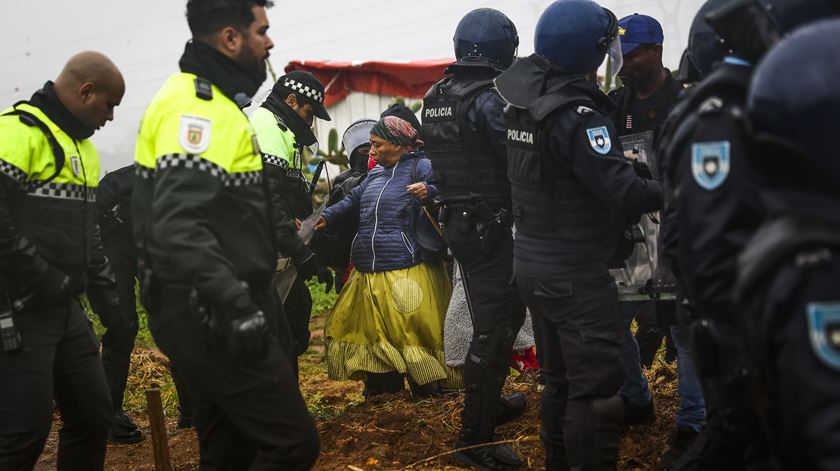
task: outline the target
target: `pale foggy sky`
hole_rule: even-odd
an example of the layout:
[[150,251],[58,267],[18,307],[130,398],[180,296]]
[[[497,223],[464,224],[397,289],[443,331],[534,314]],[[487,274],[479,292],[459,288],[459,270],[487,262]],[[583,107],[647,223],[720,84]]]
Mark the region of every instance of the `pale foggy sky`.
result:
[[[177,62],[190,35],[184,18],[186,0],[13,0],[1,0],[5,39],[0,46],[0,109],[27,98],[48,79],[54,79],[70,55],[85,50],[97,50],[109,56],[124,73],[127,89],[122,104],[116,109],[115,118],[93,137],[102,155],[103,173],[133,162],[134,141],[143,109],[168,76],[177,70]],[[407,60],[452,57],[452,36],[457,22],[466,12],[479,7],[496,8],[508,15],[517,26],[520,37],[519,55],[532,54],[534,27],[539,16],[551,0],[319,0],[301,1],[280,0],[267,12],[271,26],[269,33],[275,44],[270,60],[279,76],[289,60]],[[604,0],[599,2],[620,17],[634,13],[649,14],[664,24],[664,60],[667,67],[675,69],[685,45],[691,20],[704,0]]]

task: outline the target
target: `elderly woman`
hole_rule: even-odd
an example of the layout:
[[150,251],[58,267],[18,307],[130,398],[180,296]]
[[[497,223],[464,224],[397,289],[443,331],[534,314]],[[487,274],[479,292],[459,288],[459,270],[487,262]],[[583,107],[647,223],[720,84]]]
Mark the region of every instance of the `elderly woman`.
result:
[[[369,173],[365,181],[340,202],[326,209],[315,229],[329,230],[351,222],[355,217],[359,228],[352,246],[351,258],[355,267],[340,295],[325,328],[328,373],[331,379],[360,379],[394,372],[407,377],[415,395],[425,396],[436,393],[439,387],[447,388],[457,386],[456,372],[445,365],[442,341],[444,316],[452,292],[442,262],[425,263],[415,239],[414,228],[420,205],[435,196],[436,188],[424,182],[431,174],[431,162],[414,149],[420,144],[416,130],[405,120],[395,116],[386,116],[376,123],[370,131],[371,155],[377,164]],[[366,394],[395,391],[377,390],[367,381]],[[402,377],[398,376],[397,388],[403,389]]]

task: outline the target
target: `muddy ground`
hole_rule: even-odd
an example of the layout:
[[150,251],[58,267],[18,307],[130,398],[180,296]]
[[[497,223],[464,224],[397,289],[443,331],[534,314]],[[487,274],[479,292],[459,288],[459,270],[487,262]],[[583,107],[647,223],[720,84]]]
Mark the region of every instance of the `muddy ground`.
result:
[[[432,399],[414,400],[407,393],[381,397],[366,402],[361,393],[361,382],[329,382],[322,362],[323,350],[319,340],[324,318],[318,317],[313,320],[313,348],[301,358],[301,387],[311,412],[316,419],[321,438],[321,454],[315,470],[430,469],[462,470],[448,453],[457,434],[462,397],[456,393]],[[133,445],[109,445],[106,458],[106,470],[155,470],[148,421],[139,402],[143,390],[152,383],[164,384],[164,405],[168,411],[167,424],[171,460],[174,470],[197,470],[199,462],[196,436],[193,430],[177,430],[174,400],[165,366],[166,359],[154,350],[136,349],[129,388],[135,391],[126,406],[147,437],[143,442]],[[678,404],[675,366],[659,364],[647,373],[654,392],[658,417],[655,423],[648,426],[634,427],[624,431],[621,444],[619,470],[658,470],[659,457],[667,448],[667,438],[674,427],[673,418]],[[521,418],[500,428],[499,439],[508,441],[526,462],[528,469],[541,469],[543,454],[539,440],[539,422],[536,410],[538,394],[535,377],[510,377],[505,390],[526,392],[529,400],[528,412]],[[36,470],[55,469],[58,418]]]

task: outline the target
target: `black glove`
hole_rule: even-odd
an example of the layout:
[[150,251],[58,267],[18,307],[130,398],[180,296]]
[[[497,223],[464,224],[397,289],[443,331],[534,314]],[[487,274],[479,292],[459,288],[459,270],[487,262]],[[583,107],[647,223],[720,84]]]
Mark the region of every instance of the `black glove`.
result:
[[87,297],[95,313],[99,318],[106,331],[102,339],[103,348],[113,348],[118,346],[126,349],[130,352],[133,345],[132,338],[128,321],[123,315],[120,309],[120,301],[116,291],[113,287],[92,285],[87,288]]
[[314,254],[309,247],[304,246],[293,258],[298,274],[299,278],[305,281],[317,276],[318,281],[325,284],[326,288],[325,292],[329,292],[333,285],[333,277],[332,273],[327,267],[320,263],[318,256]]
[[268,352],[270,326],[263,312],[255,305],[246,291],[236,297],[230,302],[223,305],[219,310],[214,321],[216,334],[234,360],[244,362],[260,361]]
[[633,167],[636,174],[640,177],[649,180],[653,178],[649,166],[644,162],[637,160],[633,160]]
[[66,274],[55,266],[51,265],[46,272],[35,284],[35,288],[39,297],[41,302],[45,304],[56,304],[72,296],[81,294],[83,289],[80,283],[74,281]]

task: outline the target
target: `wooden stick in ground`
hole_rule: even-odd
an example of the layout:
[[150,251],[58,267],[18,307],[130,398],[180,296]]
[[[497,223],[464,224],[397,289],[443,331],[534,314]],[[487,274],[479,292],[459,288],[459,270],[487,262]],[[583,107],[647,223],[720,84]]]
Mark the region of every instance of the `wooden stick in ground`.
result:
[[155,471],[171,471],[172,469],[166,427],[162,405],[160,389],[157,384],[152,384],[150,389],[146,389],[147,409],[150,425],[154,459]]

